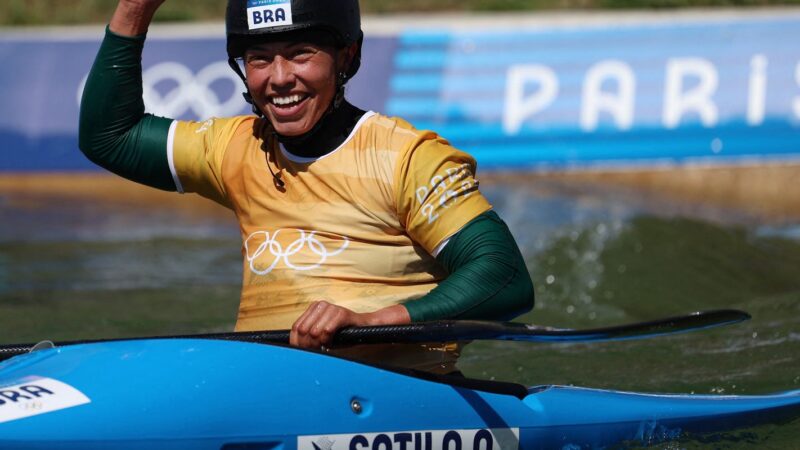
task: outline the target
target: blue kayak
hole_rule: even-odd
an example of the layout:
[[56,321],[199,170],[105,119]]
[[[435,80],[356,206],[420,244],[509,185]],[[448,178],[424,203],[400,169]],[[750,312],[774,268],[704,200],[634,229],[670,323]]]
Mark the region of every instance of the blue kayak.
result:
[[13,358],[0,365],[0,448],[29,449],[145,449],[308,450],[571,449],[664,442],[693,433],[706,433],[793,419],[800,416],[800,391],[754,396],[662,395],[557,386],[522,387],[514,384],[429,375],[376,367],[320,353],[273,345],[196,339],[154,339],[97,343],[42,350]]

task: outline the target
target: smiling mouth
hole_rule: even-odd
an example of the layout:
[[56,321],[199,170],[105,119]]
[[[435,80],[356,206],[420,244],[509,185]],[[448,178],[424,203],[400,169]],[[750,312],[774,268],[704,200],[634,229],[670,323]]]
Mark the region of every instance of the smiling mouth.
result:
[[287,108],[295,106],[299,104],[308,97],[307,95],[295,94],[294,95],[282,96],[274,96],[268,98],[269,103],[279,108]]

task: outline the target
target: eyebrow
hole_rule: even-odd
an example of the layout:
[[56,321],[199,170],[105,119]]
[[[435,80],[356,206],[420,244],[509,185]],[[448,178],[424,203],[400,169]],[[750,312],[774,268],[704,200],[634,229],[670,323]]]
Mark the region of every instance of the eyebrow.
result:
[[275,43],[266,43],[258,44],[248,47],[246,51],[266,51],[275,50],[279,51],[289,49],[300,47],[312,47],[316,49],[321,49],[323,46],[318,45],[311,42],[288,42],[284,45],[278,46],[276,48],[271,45]]

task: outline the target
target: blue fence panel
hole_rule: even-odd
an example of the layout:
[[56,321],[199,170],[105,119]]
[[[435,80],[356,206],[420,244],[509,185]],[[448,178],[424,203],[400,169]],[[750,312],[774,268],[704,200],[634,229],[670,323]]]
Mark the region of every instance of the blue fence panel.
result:
[[[77,144],[78,114],[82,88],[103,36],[99,33],[95,39],[64,41],[0,36],[0,56],[5,63],[0,71],[0,163],[0,171],[37,171],[92,170],[98,169],[79,152]],[[242,97],[243,83],[227,65],[224,37],[211,38],[151,38],[146,42],[143,58],[143,81],[146,110],[151,113],[176,119],[195,120],[249,113],[250,109]],[[363,107],[381,110],[389,91],[388,84],[396,40],[392,37],[374,37],[364,43],[364,65],[350,84],[347,97]]]
[[629,25],[566,29],[482,31],[408,31],[401,35],[390,86],[392,92],[387,104],[388,113],[403,116],[419,127],[434,129],[460,147],[472,152],[485,167],[569,168],[579,166],[655,165],[694,162],[721,163],[800,159],[800,53],[800,19],[788,18]]
[[[421,128],[433,129],[477,157],[482,167],[566,169],[575,167],[632,165],[645,166],[699,162],[715,164],[800,160],[800,16],[796,15],[669,23],[661,22],[587,27],[458,31],[409,30],[391,37],[366,37],[361,72],[349,83],[348,98],[361,107],[403,117]],[[0,74],[0,171],[83,170],[95,168],[77,151],[77,129],[80,91],[102,36],[87,39],[60,40],[0,35],[0,55],[5,63]],[[194,120],[249,112],[241,97],[242,85],[225,61],[224,38],[149,38],[143,60],[146,110],[169,117]]]

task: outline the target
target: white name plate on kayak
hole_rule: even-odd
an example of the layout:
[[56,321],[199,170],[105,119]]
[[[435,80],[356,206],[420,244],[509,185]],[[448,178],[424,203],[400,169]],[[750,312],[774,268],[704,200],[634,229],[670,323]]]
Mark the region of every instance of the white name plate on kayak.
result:
[[73,387],[57,380],[48,378],[31,377],[12,385],[0,386],[0,423],[51,412],[92,402],[87,396]]
[[428,430],[374,433],[323,435],[309,436],[298,436],[297,450],[368,450],[372,449],[391,450],[406,450],[413,449],[436,450],[456,449],[467,450],[498,449],[507,450],[519,448],[519,428],[509,428],[507,429],[469,429],[447,430]]

